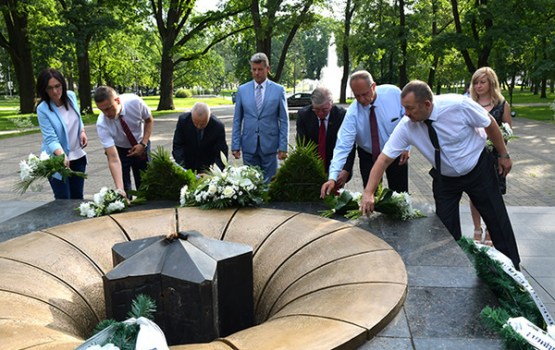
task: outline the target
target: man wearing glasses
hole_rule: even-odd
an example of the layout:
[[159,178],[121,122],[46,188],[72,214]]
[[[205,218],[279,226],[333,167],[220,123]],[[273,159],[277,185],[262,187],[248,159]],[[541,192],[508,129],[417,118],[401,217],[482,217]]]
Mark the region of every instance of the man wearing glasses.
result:
[[[346,110],[339,106],[333,105],[333,97],[331,92],[328,88],[320,86],[313,91],[311,97],[311,105],[305,107],[299,110],[296,123],[297,133],[297,143],[305,143],[312,140],[318,147],[318,153],[324,164],[325,173],[329,175],[329,169],[337,139],[337,134],[345,116]],[[346,161],[337,178],[337,188],[342,188],[351,177],[355,154],[355,148],[353,147]]]
[[[381,150],[391,134],[404,115],[404,109],[401,103],[401,92],[398,87],[388,84],[377,86],[369,72],[362,70],[352,74],[350,80],[350,86],[356,100],[349,107],[338,134],[338,138],[330,166],[328,180],[322,187],[321,196],[332,193],[339,180],[339,176],[354,145],[356,142],[360,165],[360,169],[364,187],[366,187],[371,169]],[[409,151],[405,150],[386,170],[388,183],[387,187],[397,192],[408,192],[408,165]]]

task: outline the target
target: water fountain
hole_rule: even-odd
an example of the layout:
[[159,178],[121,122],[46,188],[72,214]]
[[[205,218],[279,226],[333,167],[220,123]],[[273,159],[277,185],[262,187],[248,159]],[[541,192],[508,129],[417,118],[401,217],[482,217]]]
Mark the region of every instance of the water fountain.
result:
[[[326,87],[331,90],[334,100],[338,100],[340,96],[341,81],[343,74],[343,67],[338,66],[338,62],[335,39],[333,33],[328,47],[327,58],[327,65],[322,69],[321,74],[321,78],[319,84]],[[352,96],[352,92],[349,86],[347,86],[347,91],[346,96],[348,97]]]

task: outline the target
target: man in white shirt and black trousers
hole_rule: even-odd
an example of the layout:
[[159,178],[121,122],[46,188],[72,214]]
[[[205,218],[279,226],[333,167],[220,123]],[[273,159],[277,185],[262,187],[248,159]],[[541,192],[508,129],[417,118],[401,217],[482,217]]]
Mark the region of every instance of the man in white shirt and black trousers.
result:
[[131,170],[132,170],[136,189],[139,189],[141,181],[139,172],[146,170],[150,148],[150,139],[153,128],[153,119],[149,108],[141,98],[134,94],[128,94],[118,95],[114,89],[108,86],[99,86],[94,92],[94,99],[98,108],[101,112],[97,120],[97,129],[98,135],[106,154],[109,168],[117,190],[121,192],[129,198],[132,197],[126,192],[132,189],[131,180]]
[[[456,241],[461,238],[459,203],[463,192],[467,193],[484,220],[491,235],[495,248],[511,259],[515,267],[519,269],[520,259],[518,249],[509,217],[498,185],[493,162],[498,161],[499,173],[505,176],[511,171],[512,163],[501,133],[495,120],[477,103],[461,95],[449,94],[434,97],[430,88],[425,82],[415,80],[408,83],[403,89],[401,97],[407,118],[403,118],[390,137],[373,167],[361,203],[362,214],[370,214],[374,209],[374,194],[385,169],[410,145],[417,147],[425,157],[434,167],[431,172],[433,179],[433,192],[436,205],[436,213]],[[498,152],[498,159],[494,159],[485,146],[486,141],[483,129]],[[431,140],[435,130],[439,145],[439,162],[436,166],[436,151]],[[429,123],[434,131],[429,130]]]
[[[348,109],[337,135],[337,139],[329,169],[328,181],[322,185],[321,193],[331,192],[336,185],[341,183],[340,174],[349,156],[354,144],[356,144],[360,163],[360,169],[363,185],[366,186],[371,169],[382,148],[403,116],[404,110],[400,100],[401,90],[396,86],[387,84],[377,85],[368,71],[361,70],[353,73],[350,78],[350,87],[353,92],[355,99]],[[399,192],[408,192],[408,166],[409,152],[407,148],[386,170],[388,186],[391,190]]]

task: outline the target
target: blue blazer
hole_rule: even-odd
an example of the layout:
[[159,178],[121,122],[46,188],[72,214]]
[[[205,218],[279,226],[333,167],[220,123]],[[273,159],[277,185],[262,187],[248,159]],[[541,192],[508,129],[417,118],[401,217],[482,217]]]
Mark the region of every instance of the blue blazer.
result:
[[237,92],[235,109],[232,130],[232,151],[236,151],[241,150],[245,153],[256,154],[258,140],[259,140],[261,153],[267,155],[278,153],[276,151],[282,151],[287,152],[288,148],[289,128],[289,119],[284,87],[278,84],[268,80],[264,97],[263,105],[260,112],[257,111],[254,94],[255,81],[250,81],[240,86]]
[[[44,100],[37,106],[37,116],[43,138],[43,142],[41,148],[41,152],[44,151],[51,155],[57,149],[62,148],[66,154],[69,154],[69,136],[65,122],[59,114],[56,105],[50,100],[50,106],[52,110],[49,109],[48,105]],[[79,138],[81,131],[84,126],[79,110],[79,108],[75,93],[72,91],[67,91],[68,99],[68,107],[74,109],[79,118],[79,127],[76,135],[72,136]]]

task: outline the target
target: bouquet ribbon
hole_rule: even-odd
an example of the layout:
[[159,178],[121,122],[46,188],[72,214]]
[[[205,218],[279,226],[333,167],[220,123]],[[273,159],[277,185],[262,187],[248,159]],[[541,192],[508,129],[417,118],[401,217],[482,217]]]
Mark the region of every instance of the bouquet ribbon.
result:
[[[554,342],[555,345],[555,322],[554,320],[534,289],[530,284],[526,278],[521,272],[516,270],[511,260],[502,253],[494,248],[480,244],[476,244],[478,248],[486,247],[488,248],[486,252],[491,259],[499,262],[504,272],[509,276],[518,284],[527,291],[539,310],[547,326],[547,333]],[[555,347],[551,347],[550,349],[555,349]]]

